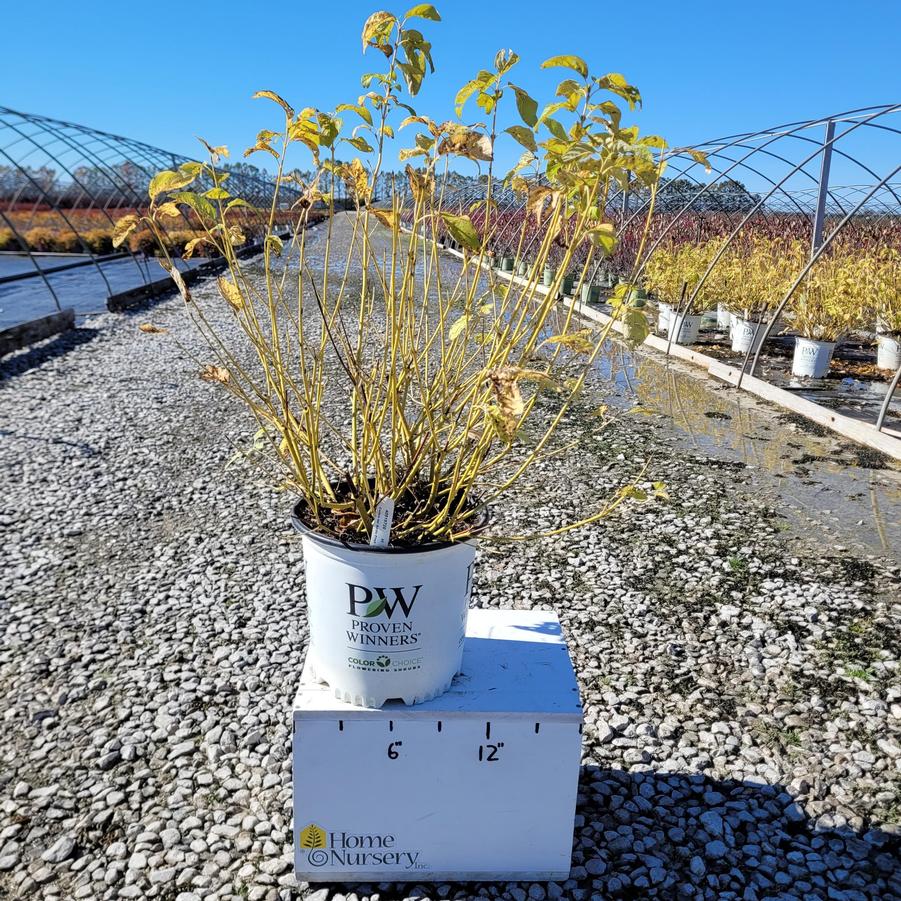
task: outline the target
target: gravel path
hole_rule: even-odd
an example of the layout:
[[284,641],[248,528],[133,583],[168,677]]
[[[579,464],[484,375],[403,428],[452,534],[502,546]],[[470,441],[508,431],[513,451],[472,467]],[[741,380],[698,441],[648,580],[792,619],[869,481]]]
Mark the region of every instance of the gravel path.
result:
[[599,490],[621,484],[649,459],[649,478],[666,480],[672,500],[642,503],[574,536],[482,548],[474,604],[552,608],[568,632],[587,712],[572,878],[563,884],[296,886],[291,870],[290,705],[303,659],[306,636],[300,544],[287,525],[288,498],[261,489],[259,473],[229,462],[234,451],[226,439],[248,434],[248,423],[231,399],[195,377],[196,368],[169,335],[141,335],[136,325],[149,319],[184,335],[182,302],[174,299],[135,316],[100,316],[70,335],[3,362],[0,389],[2,571],[0,575],[0,715],[0,897],[74,898],[247,899],[555,898],[901,899],[901,685],[898,671],[901,575],[893,563],[792,538],[778,512],[744,494],[741,472],[727,461],[677,448],[666,419],[626,416],[601,433],[587,416],[567,427],[580,450],[535,474],[549,501],[537,510],[527,493],[503,511],[506,531],[535,529],[594,503]]

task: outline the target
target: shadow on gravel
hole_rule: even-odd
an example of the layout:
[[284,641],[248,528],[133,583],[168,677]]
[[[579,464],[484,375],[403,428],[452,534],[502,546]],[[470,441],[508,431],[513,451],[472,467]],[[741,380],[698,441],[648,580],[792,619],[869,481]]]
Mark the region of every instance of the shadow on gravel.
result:
[[29,349],[17,352],[0,361],[0,382],[23,374],[65,354],[74,349],[93,340],[100,333],[98,329],[85,328],[76,328],[60,334],[54,338]]
[[[480,897],[482,886],[495,885],[500,896],[517,898],[618,899],[741,899],[747,901],[782,898],[881,901],[901,898],[901,835],[874,829],[857,831],[826,816],[811,820],[783,786],[732,780],[716,780],[701,774],[656,772],[634,773],[588,765],[581,768],[571,879],[554,887],[545,883],[530,891],[531,883],[380,883],[378,889],[381,900]],[[314,883],[310,891],[325,891],[321,898],[342,898],[351,891],[364,898],[377,890],[371,883]]]
[[701,774],[656,772],[634,773],[588,765],[582,768],[573,865],[585,867],[603,886],[603,897],[618,898],[659,897],[692,897],[701,889],[710,897],[757,899],[778,897],[823,898],[852,901],[901,898],[901,835],[875,829],[854,830],[840,817],[809,818],[783,786],[733,780],[716,780]]

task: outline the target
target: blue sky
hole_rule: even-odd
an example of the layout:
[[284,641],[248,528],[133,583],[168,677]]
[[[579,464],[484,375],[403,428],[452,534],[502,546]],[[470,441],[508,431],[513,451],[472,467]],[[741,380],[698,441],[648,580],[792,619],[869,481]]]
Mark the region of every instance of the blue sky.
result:
[[[513,47],[522,57],[513,78],[542,100],[549,100],[565,70],[541,71],[538,65],[550,55],[571,53],[583,56],[594,72],[620,71],[641,89],[646,104],[635,120],[644,131],[663,134],[672,144],[684,144],[866,105],[901,101],[901,1],[863,0],[851,6],[831,0],[757,0],[753,3],[605,3],[595,0],[548,3],[436,0],[444,21],[422,25],[433,40],[437,72],[415,106],[436,119],[452,118],[455,90],[481,67],[489,65],[499,47]],[[327,109],[360,94],[359,75],[377,68],[377,59],[361,55],[360,28],[368,13],[381,7],[400,13],[409,5],[383,7],[367,2],[263,4],[236,2],[70,3],[11,2],[1,14],[7,39],[0,60],[0,104],[85,124],[187,154],[196,155],[195,133],[239,151],[251,144],[258,129],[278,124],[275,107],[249,98],[254,89],[275,89],[297,107],[311,105]],[[518,156],[519,147],[511,141],[497,152],[505,165]]]

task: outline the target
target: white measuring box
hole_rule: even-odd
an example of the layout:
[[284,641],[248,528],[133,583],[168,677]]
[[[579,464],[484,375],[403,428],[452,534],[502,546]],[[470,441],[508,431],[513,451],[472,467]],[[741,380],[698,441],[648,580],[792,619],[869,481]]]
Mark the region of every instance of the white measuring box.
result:
[[313,682],[305,669],[295,702],[293,751],[295,867],[298,880],[314,881],[561,880],[569,875],[581,747],[582,709],[573,669],[557,616],[547,611],[469,610],[462,672],[443,696],[411,707],[392,701],[379,710],[356,707],[335,699],[327,686]]

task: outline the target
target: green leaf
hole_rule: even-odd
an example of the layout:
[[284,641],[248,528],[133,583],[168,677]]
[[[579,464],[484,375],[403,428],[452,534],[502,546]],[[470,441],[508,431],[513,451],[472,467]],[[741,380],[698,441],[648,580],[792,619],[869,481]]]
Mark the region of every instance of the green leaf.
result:
[[477,232],[472,222],[468,216],[458,216],[443,212],[442,211],[441,216],[453,238],[461,244],[476,252],[481,248],[481,242]]
[[385,608],[386,604],[386,599],[384,598],[373,600],[368,606],[363,616],[366,618],[370,618],[380,615]]
[[571,69],[579,73],[583,78],[587,78],[588,74],[588,67],[584,60],[578,56],[572,55],[561,55],[549,58],[541,64],[541,68],[564,67]]
[[404,19],[415,18],[421,18],[433,21],[441,21],[440,15],[434,6],[430,4],[422,3],[414,6],[405,13]]
[[242,198],[233,198],[227,205],[225,209],[226,212],[231,209],[237,207],[246,207],[252,209],[252,205]]
[[537,124],[538,119],[537,114],[538,104],[526,91],[512,84],[510,86],[515,93],[517,108],[521,118],[527,125],[534,128]]
[[642,310],[635,307],[629,306],[625,308],[623,320],[625,331],[624,335],[628,343],[632,346],[636,346],[642,344],[650,332],[647,318]]
[[230,198],[232,196],[223,188],[215,185],[214,187],[205,192],[203,196],[204,196],[211,200],[222,200]]
[[186,203],[200,217],[202,221],[210,221],[216,219],[216,213],[215,209],[208,199],[194,192],[179,192],[173,196],[173,200],[178,203]]
[[512,126],[505,129],[506,133],[510,134],[516,141],[529,150],[534,152],[537,151],[537,145],[534,134],[531,129],[521,126]]

